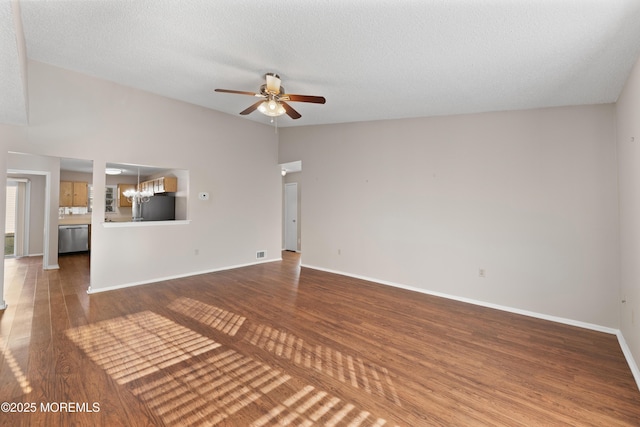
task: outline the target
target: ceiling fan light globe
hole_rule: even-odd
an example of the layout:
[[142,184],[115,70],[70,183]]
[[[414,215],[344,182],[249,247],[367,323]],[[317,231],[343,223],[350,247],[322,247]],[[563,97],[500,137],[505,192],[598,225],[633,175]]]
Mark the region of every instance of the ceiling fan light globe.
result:
[[258,111],[266,115],[271,117],[275,117],[280,116],[286,113],[284,107],[278,102],[274,100],[265,101],[258,106]]

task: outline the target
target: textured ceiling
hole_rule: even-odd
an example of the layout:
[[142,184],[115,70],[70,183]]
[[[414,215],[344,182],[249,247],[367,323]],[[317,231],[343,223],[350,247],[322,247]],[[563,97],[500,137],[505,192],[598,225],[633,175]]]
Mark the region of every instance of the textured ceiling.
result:
[[0,0],[0,123],[23,125],[27,123],[26,78],[25,71],[26,67],[24,55],[24,43],[20,21],[19,6],[8,1]]
[[[257,92],[266,72],[278,72],[288,93],[326,96],[326,105],[291,103],[303,115],[297,122],[285,116],[278,119],[278,126],[304,125],[572,105],[615,102],[640,52],[640,0],[293,0],[197,0],[55,1],[21,0],[20,5],[27,55],[32,59],[235,115],[255,101],[252,97],[213,92],[214,87]],[[6,45],[19,38],[15,23],[7,16],[8,0],[0,0],[0,47],[2,51],[2,87],[0,120],[15,121],[25,114],[25,101],[20,96],[19,54]],[[270,119],[255,111],[247,119],[268,123]]]

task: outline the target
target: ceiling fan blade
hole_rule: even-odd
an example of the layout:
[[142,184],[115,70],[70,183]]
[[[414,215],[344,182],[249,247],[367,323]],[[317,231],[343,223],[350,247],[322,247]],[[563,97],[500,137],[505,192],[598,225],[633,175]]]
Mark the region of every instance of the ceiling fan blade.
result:
[[239,113],[241,115],[247,115],[251,113],[257,109],[259,105],[263,103],[265,101],[258,101]]
[[299,119],[301,116],[301,114],[299,113],[289,105],[285,102],[281,102],[281,103],[285,110],[287,115],[288,115],[293,119]]
[[233,90],[223,89],[215,89],[216,92],[228,93],[235,94],[247,95],[259,97],[264,97],[264,95],[252,92],[244,91]]
[[321,104],[325,104],[326,100],[324,97],[320,96],[298,95],[294,94],[285,94],[279,98],[284,99],[289,101],[298,102],[304,102]]

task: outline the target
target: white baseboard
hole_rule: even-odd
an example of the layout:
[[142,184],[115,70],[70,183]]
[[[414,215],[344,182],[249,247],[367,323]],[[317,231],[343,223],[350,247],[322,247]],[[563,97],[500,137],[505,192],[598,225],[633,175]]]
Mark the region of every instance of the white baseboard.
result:
[[263,260],[250,263],[242,264],[211,269],[195,272],[155,278],[143,281],[133,282],[112,286],[102,287],[95,289],[91,286],[87,289],[87,294],[93,294],[126,288],[159,282],[163,281],[176,279],[210,273],[234,269],[256,265],[273,262],[282,261],[282,258],[275,258],[273,259]]
[[4,310],[9,306],[6,303],[6,301],[2,300],[1,304],[0,305],[0,310]]
[[640,370],[634,359],[630,349],[621,331],[617,331],[617,337],[622,351],[628,363],[633,375],[639,390],[640,390]]
[[463,297],[437,292],[427,290],[401,284],[349,273],[328,269],[306,264],[300,266],[312,269],[345,276],[376,283],[417,292],[485,307],[527,316],[591,330],[616,335],[626,360],[632,372],[639,390],[640,390],[640,371],[627,344],[620,330],[599,325],[535,312],[495,304]]

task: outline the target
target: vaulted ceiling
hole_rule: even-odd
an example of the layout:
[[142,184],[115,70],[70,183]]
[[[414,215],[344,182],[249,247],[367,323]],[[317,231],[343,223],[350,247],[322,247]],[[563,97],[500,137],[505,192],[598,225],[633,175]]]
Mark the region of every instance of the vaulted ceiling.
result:
[[[640,52],[640,2],[636,0],[289,0],[96,0],[88,1],[0,0],[0,123],[27,124],[28,118],[27,58],[234,115],[255,102],[253,97],[213,92],[216,87],[257,92],[266,72],[279,73],[287,93],[326,96],[326,105],[291,103],[303,116],[295,121],[286,116],[278,118],[278,126],[305,125],[615,102]],[[246,119],[269,123],[270,119],[256,111]]]

